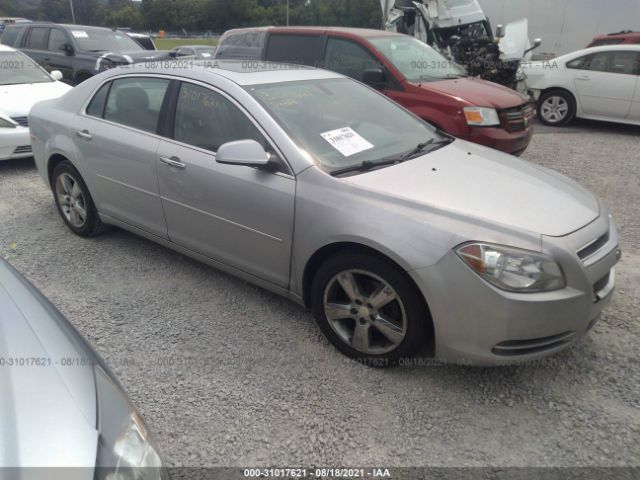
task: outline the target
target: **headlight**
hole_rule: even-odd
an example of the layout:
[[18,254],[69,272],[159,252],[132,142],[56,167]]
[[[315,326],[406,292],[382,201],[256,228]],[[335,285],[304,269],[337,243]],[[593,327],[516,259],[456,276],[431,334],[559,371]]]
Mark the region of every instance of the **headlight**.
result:
[[95,371],[97,391],[99,440],[94,480],[163,480],[167,478],[161,458],[142,420],[120,388],[102,368],[96,366]]
[[0,128],[16,128],[18,124],[9,119],[0,116]]
[[561,268],[553,259],[546,255],[530,251],[508,247],[477,243],[469,243],[455,249],[458,256],[481,277],[498,288],[509,291],[518,292],[538,292],[555,290],[564,288],[566,284]]
[[482,107],[464,107],[464,113],[468,125],[475,126],[497,126],[501,124],[496,110],[492,108]]

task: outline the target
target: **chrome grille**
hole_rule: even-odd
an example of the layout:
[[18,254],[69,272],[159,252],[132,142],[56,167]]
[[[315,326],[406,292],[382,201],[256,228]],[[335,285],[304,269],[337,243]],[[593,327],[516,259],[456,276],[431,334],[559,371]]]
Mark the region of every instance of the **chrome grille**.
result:
[[504,110],[501,112],[503,121],[507,130],[513,132],[523,131],[531,124],[533,117],[533,109],[532,104],[528,103],[519,106]]
[[24,146],[20,146],[16,147],[13,153],[16,154],[32,153],[32,146],[30,145],[26,145]]
[[13,121],[14,121],[19,124],[19,125],[24,127],[28,127],[28,117],[26,116],[22,116],[18,117],[11,117]]

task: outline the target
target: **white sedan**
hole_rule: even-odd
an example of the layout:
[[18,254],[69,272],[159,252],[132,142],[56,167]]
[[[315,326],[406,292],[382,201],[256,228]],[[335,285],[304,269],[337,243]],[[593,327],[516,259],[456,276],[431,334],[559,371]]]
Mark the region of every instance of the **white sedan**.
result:
[[40,101],[59,97],[73,88],[57,80],[63,77],[61,72],[55,71],[48,73],[27,56],[16,50],[0,44],[0,161],[5,160],[32,156],[32,150],[27,119],[28,114],[32,106]]
[[546,61],[534,62],[524,66],[527,86],[537,101],[537,109],[538,119],[544,124],[558,126],[565,125],[575,117],[640,125],[640,45],[611,45],[584,49]]

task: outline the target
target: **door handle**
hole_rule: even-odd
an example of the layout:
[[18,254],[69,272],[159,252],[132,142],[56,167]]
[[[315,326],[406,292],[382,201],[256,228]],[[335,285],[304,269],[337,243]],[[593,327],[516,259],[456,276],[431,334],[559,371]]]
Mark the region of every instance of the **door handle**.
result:
[[160,161],[166,165],[182,169],[186,168],[185,164],[181,162],[179,158],[174,156],[170,158],[160,156]]
[[576,80],[590,81],[590,77],[587,75],[578,75],[580,76],[576,76]]
[[91,140],[92,138],[92,136],[89,131],[85,129],[86,130],[78,131],[77,130],[76,135],[81,138],[87,140]]

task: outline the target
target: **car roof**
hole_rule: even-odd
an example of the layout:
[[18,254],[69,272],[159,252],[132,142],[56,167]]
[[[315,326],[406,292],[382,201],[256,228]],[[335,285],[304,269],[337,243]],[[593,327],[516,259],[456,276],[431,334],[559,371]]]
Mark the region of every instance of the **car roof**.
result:
[[143,63],[130,65],[125,69],[115,68],[108,71],[115,76],[128,73],[135,74],[168,74],[203,81],[217,77],[223,77],[241,86],[309,80],[313,80],[337,78],[347,78],[337,73],[305,66],[270,62],[266,64],[236,60],[201,60],[190,63],[188,67],[183,68],[147,66]]
[[640,44],[615,44],[611,45],[605,45],[590,47],[572,52],[561,57],[569,57],[578,56],[582,54],[588,54],[600,52],[613,51],[629,51],[640,52]]
[[296,34],[294,33],[305,34],[314,33],[319,34],[331,32],[336,33],[340,33],[364,38],[386,36],[402,36],[400,33],[381,30],[361,28],[326,26],[291,26],[287,27],[271,26],[265,27],[250,27],[230,30],[229,33],[248,31],[267,31],[273,33],[287,33]]
[[[89,30],[87,29],[96,30],[106,30],[113,31],[112,29],[104,27],[86,25],[70,24],[62,24],[50,22],[32,22],[28,23],[19,24],[20,26],[41,27],[61,27],[66,29],[83,30]],[[125,33],[124,31],[119,33]]]

